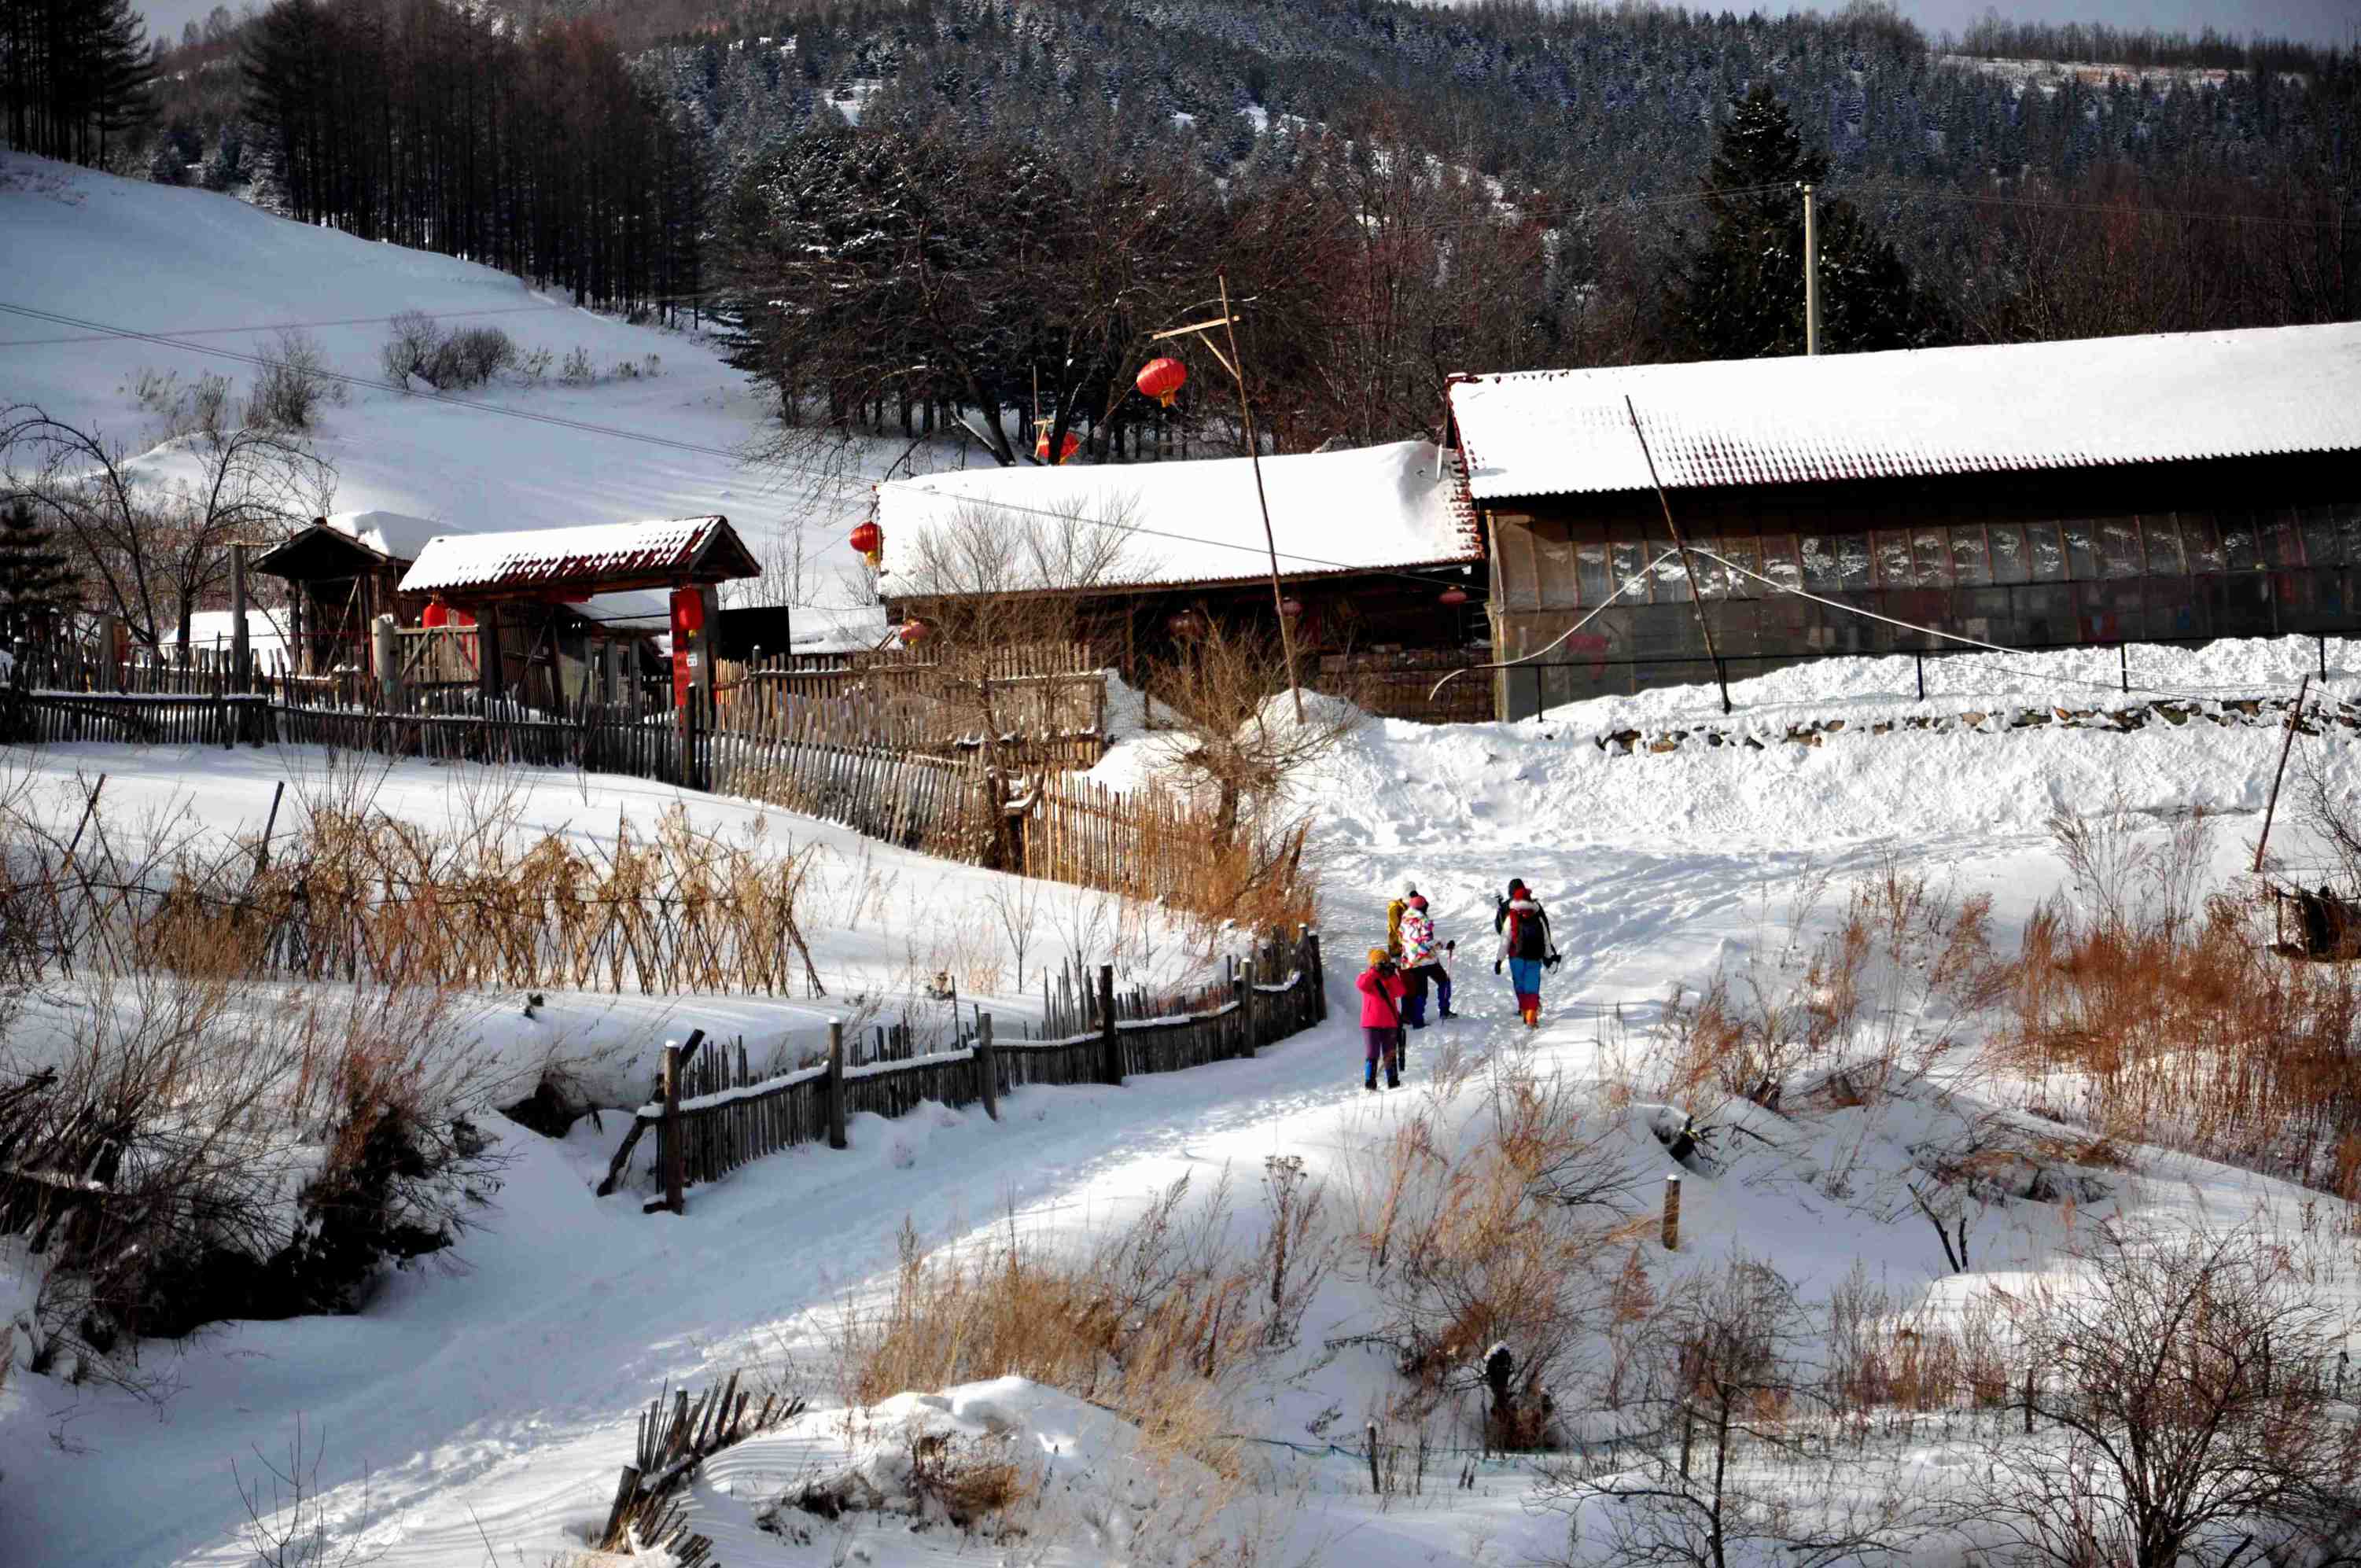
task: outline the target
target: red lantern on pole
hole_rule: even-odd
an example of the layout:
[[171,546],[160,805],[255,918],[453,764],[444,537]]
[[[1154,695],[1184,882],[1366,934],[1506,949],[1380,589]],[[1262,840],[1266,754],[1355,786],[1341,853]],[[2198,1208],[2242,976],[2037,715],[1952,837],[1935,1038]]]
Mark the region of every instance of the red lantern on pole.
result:
[[1440,602],[1446,606],[1455,607],[1466,604],[1470,597],[1464,589],[1455,586],[1444,590],[1440,596]]
[[1162,406],[1170,408],[1188,378],[1187,367],[1178,359],[1167,356],[1149,361],[1140,371],[1136,380],[1137,388],[1143,395],[1154,399]]
[[882,553],[883,531],[874,521],[864,521],[854,528],[850,537],[852,547],[867,560],[873,568],[878,565]]
[[924,621],[913,617],[897,630],[900,640],[905,645],[915,645],[925,641],[931,632],[931,628]]
[[[1080,448],[1081,443],[1077,433],[1068,431],[1061,442],[1055,463],[1060,466],[1071,458]],[[1046,424],[1041,431],[1035,450],[1036,458],[1046,463],[1051,461],[1049,447],[1049,432]]]

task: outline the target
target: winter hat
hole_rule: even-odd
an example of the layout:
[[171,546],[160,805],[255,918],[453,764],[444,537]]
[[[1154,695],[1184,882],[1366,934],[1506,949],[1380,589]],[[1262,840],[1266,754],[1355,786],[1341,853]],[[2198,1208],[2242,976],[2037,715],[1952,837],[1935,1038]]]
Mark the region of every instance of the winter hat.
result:
[[1512,898],[1525,894],[1529,891],[1525,883],[1520,879],[1512,879],[1508,885],[1508,892]]
[[1367,961],[1372,967],[1387,960],[1389,956],[1386,948],[1374,947],[1367,950]]
[[1419,893],[1414,884],[1405,883],[1405,896],[1411,898],[1416,898]]
[[1422,895],[1417,894],[1413,892],[1408,899],[1408,907],[1413,910],[1422,912],[1428,907],[1427,900]]

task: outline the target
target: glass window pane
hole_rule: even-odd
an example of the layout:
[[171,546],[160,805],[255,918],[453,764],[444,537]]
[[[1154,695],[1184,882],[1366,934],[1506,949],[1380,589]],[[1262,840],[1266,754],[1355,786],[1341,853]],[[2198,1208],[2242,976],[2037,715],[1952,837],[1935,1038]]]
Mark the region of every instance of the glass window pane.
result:
[[[1765,591],[1760,580],[1708,560],[1700,563],[1701,576],[1708,583],[1708,593],[1714,598],[1757,598]],[[1718,543],[1715,552],[1745,572],[1762,572],[1762,541],[1752,537],[1725,538]]]
[[2033,522],[2024,525],[2030,560],[2030,580],[2036,583],[2056,583],[2066,579],[2067,558],[2061,543],[2058,525],[2053,522]]
[[2067,579],[2073,581],[2091,580],[2098,576],[2098,565],[2093,537],[2094,530],[2091,521],[2083,519],[2060,520],[2059,527],[2064,539]]
[[2336,519],[2338,532],[2344,546],[2344,559],[2361,567],[2361,500],[2336,504],[2331,509]]
[[1831,543],[1837,554],[1839,587],[1853,590],[1866,589],[1872,586],[1871,555],[1868,536],[1855,533],[1832,536]]
[[2125,516],[2100,519],[2095,521],[2094,531],[2103,576],[2112,578],[2126,578],[2141,575],[2141,557],[2136,518]]
[[2215,520],[2210,513],[2178,513],[2185,554],[2191,573],[2219,573],[2226,570],[2226,559]]
[[2030,569],[2024,526],[2016,523],[1991,523],[1985,529],[1990,543],[1993,582],[1998,585],[2023,584],[2030,579]]
[[1910,587],[1916,583],[1910,534],[1903,532],[1880,530],[1872,535],[1875,564],[1875,586],[1881,587]]
[[1816,592],[1831,591],[1842,587],[1841,540],[1837,537],[1806,534],[1800,537],[1800,551],[1805,587]]
[[1961,587],[1983,587],[1993,581],[1984,527],[1979,524],[1962,524],[1949,527],[1949,534],[1953,579]]
[[2279,570],[2293,569],[2302,565],[2300,542],[2295,529],[2291,511],[2284,507],[2256,513],[2258,553],[2266,568]]
[[1575,548],[1578,602],[1587,608],[1604,603],[1612,590],[1608,555],[1608,546],[1602,538],[1577,540]]
[[1648,602],[1648,589],[1644,583],[1626,589],[1626,586],[1640,575],[1645,557],[1637,543],[1616,542],[1610,544],[1609,554],[1612,579],[1608,589],[1610,594],[1624,588],[1620,603],[1627,605]]
[[1922,587],[1945,587],[1950,586],[1950,554],[1946,530],[1938,525],[1916,529],[1914,542],[1917,584]]
[[2261,568],[2253,516],[2245,512],[2226,512],[2217,516],[2226,568],[2231,573],[2252,572]]
[[1784,587],[1799,587],[1804,586],[1804,572],[1798,554],[1796,537],[1791,534],[1769,534],[1763,538],[1763,568],[1764,575]]
[[2171,514],[2150,514],[2140,519],[2144,556],[2147,574],[2157,576],[2184,576],[2188,568],[2182,555],[2178,524]]
[[2334,509],[2327,506],[2312,506],[2302,509],[2299,516],[2299,525],[2307,565],[2330,566],[2343,565],[2345,561]]

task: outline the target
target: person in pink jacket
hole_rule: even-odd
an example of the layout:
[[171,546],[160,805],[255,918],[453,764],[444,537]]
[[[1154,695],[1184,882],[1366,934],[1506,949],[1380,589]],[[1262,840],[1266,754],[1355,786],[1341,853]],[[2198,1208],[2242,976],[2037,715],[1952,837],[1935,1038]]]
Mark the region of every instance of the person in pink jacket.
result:
[[1382,1056],[1386,1069],[1388,1088],[1400,1088],[1399,1052],[1402,1036],[1401,1005],[1409,987],[1396,962],[1382,947],[1368,949],[1368,968],[1358,977],[1356,984],[1363,996],[1361,1020],[1366,1044],[1365,1090],[1376,1091],[1378,1065]]

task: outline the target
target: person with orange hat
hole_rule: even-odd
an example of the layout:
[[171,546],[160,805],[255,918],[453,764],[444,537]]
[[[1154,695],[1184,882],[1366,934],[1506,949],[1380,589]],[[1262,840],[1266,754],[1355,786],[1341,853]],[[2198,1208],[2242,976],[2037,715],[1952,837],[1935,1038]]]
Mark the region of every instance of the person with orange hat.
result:
[[1401,1035],[1401,1003],[1409,986],[1392,957],[1382,948],[1372,947],[1367,952],[1368,968],[1358,977],[1356,984],[1363,996],[1361,1021],[1365,1037],[1365,1090],[1378,1090],[1377,1072],[1381,1057],[1385,1064],[1388,1088],[1400,1088],[1399,1056]]

